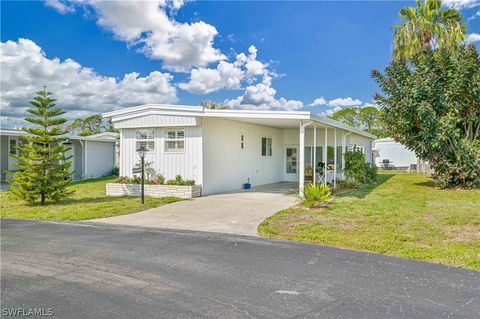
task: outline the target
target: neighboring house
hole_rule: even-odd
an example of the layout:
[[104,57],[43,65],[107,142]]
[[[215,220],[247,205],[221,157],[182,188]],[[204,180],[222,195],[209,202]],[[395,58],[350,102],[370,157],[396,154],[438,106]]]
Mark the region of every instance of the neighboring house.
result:
[[[71,171],[75,171],[74,176],[75,179],[98,177],[110,174],[115,165],[115,156],[116,145],[118,141],[118,133],[101,133],[96,135],[86,136],[69,136],[65,143],[71,147],[66,156],[73,155]],[[6,129],[0,129],[0,169],[2,180],[6,179],[5,171],[14,171],[17,169],[14,164],[17,161],[9,155],[13,154],[18,154],[17,146],[21,143],[20,136],[28,134],[22,130]]]
[[417,165],[417,158],[414,152],[408,149],[403,145],[395,141],[391,138],[382,138],[376,140],[372,142],[376,166],[381,167],[399,169],[407,169],[411,167],[411,165]]
[[[372,162],[371,142],[375,136],[334,120],[308,112],[266,111],[246,110],[215,110],[189,106],[161,105],[148,104],[124,109],[103,114],[105,118],[111,118],[115,127],[120,130],[120,175],[132,177],[134,167],[140,162],[136,149],[144,145],[149,151],[146,156],[146,161],[151,162],[156,174],[163,174],[168,180],[180,174],[185,179],[192,179],[202,186],[203,195],[240,189],[247,180],[254,186],[282,181],[297,181],[302,193],[305,182],[310,179],[321,182],[326,174],[328,183],[343,176],[344,159],[343,154],[346,149],[356,147],[361,149],[365,153],[367,161]],[[312,174],[315,165],[316,174]]]

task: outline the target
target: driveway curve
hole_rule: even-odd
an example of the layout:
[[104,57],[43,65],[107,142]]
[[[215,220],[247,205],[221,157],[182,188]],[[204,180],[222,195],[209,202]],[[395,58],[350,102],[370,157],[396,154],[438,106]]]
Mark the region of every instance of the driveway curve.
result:
[[295,183],[282,182],[257,187],[252,190],[218,194],[178,202],[162,206],[137,213],[113,217],[91,220],[89,221],[110,224],[151,227],[202,231],[254,236],[258,236],[257,227],[264,219],[280,210],[290,207],[295,203]]

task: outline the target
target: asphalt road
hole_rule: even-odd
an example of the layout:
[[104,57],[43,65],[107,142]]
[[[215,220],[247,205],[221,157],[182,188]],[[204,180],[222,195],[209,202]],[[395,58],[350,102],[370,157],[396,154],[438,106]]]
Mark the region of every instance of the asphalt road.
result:
[[432,264],[326,247],[249,237],[195,232],[138,228],[118,226],[9,220],[1,220],[1,286],[2,315],[9,309],[51,308],[56,318],[370,318],[480,318],[480,272],[457,269]]

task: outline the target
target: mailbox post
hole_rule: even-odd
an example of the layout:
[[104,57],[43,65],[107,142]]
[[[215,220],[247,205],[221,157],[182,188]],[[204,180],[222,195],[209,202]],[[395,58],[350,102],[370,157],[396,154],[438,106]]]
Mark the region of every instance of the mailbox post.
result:
[[148,150],[143,146],[142,146],[136,150],[139,155],[141,160],[141,203],[144,204],[144,181],[145,177],[144,170],[144,160],[146,153]]

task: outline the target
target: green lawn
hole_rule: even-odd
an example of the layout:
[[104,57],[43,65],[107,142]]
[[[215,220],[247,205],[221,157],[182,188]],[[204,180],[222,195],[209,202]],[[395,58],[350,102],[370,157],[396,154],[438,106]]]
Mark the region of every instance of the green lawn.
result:
[[71,187],[75,192],[72,197],[64,200],[60,202],[43,206],[38,204],[34,205],[29,205],[22,201],[14,199],[8,191],[4,191],[0,192],[1,218],[39,219],[46,220],[83,220],[114,216],[132,213],[174,202],[181,199],[172,197],[160,198],[145,197],[145,205],[141,204],[139,197],[114,197],[106,196],[105,184],[112,181],[113,177],[104,178],[75,182]]
[[267,219],[259,227],[259,233],[265,236],[340,247],[422,260],[454,266],[480,270],[480,190],[441,190],[434,187],[433,182],[422,175],[402,173],[384,173],[379,175],[379,184],[361,190],[345,191],[337,195],[332,205],[328,208],[317,210],[306,210],[299,208],[291,208],[281,211]]

